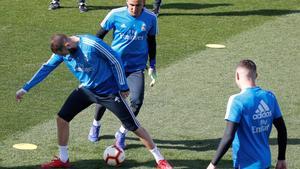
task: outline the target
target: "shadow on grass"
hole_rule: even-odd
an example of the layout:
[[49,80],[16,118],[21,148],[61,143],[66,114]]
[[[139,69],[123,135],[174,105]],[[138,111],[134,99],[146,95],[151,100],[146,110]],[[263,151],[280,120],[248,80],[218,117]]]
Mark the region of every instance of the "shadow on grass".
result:
[[[187,10],[198,9],[210,8],[222,6],[231,6],[232,4],[225,3],[213,4],[194,3],[169,3],[167,4],[163,4],[162,9],[183,9]],[[101,10],[112,9],[117,8],[122,6],[92,6],[88,5],[88,9],[91,10]],[[150,4],[146,5],[146,8],[151,9],[152,9],[152,5],[148,5]],[[125,7],[125,4],[124,5]]]
[[[165,9],[183,9],[187,10],[198,9],[210,8],[222,6],[232,6],[232,4],[226,3],[212,4],[194,3],[170,3],[166,4],[163,4],[162,8]],[[99,6],[89,5],[87,6],[88,10],[110,10],[116,8],[123,7],[121,6]],[[62,10],[64,8],[79,8],[75,5],[73,6],[61,6]],[[145,6],[147,7],[145,8],[152,9],[152,5],[149,4]],[[123,6],[127,5],[125,4],[125,2]]]
[[212,8],[222,6],[232,6],[232,4],[226,3],[207,4],[203,3],[167,3],[169,4],[164,4],[160,7],[163,9],[184,9],[188,10],[197,9]]
[[[164,9],[187,9],[185,10],[199,9],[210,8],[222,6],[232,6],[232,4],[226,3],[209,4],[197,3],[170,3],[166,4],[163,4],[161,8]],[[119,6],[88,6],[88,9],[95,10],[111,9],[121,7]],[[151,9],[152,9],[152,5],[147,3],[146,8]],[[125,3],[124,6],[126,5]]]
[[[114,169],[117,167],[111,167],[106,165],[103,160],[96,159],[94,160],[80,160],[72,162],[71,163],[72,167],[69,169]],[[210,160],[180,160],[176,159],[176,160],[169,159],[169,162],[176,168],[193,169],[197,169],[206,168],[206,167],[210,162]],[[117,168],[123,169],[127,169],[139,167],[146,167],[153,168],[155,167],[155,163],[154,161],[142,162],[138,162],[134,160],[125,160],[125,162],[119,167]],[[232,167],[232,163],[231,160],[221,160],[218,166],[219,169],[227,169]],[[4,167],[0,167],[0,169],[37,169],[41,167],[39,166],[36,165],[32,166],[27,166],[7,167],[9,168]]]
[[[215,138],[217,139],[213,139],[193,140],[166,140],[154,139],[154,142],[159,145],[158,146],[159,148],[170,149],[184,150],[197,151],[203,151],[216,150],[221,138]],[[288,145],[296,145],[300,144],[300,139],[296,138],[288,138],[288,142],[287,140]],[[136,143],[131,143],[127,145],[126,149],[131,149],[143,147],[142,143],[134,144]],[[110,135],[104,135],[100,137],[100,141],[102,139],[114,139],[114,136]],[[277,145],[277,138],[270,138],[270,145]],[[127,140],[131,140],[139,142],[139,139],[136,137],[126,137]]]
[[260,10],[242,11],[238,11],[222,12],[204,13],[160,13],[159,17],[172,16],[277,16],[291,14],[296,13],[300,13],[300,10],[294,10],[276,9],[260,9]]
[[[113,6],[99,6],[87,5],[88,10],[110,10],[116,8],[123,7],[121,6],[117,6],[119,5]],[[73,6],[60,6],[60,9],[78,9],[78,6],[76,4]],[[55,9],[54,11],[56,11]]]
[[[299,145],[300,143],[300,139],[296,138],[288,138],[287,143],[289,145]],[[277,138],[271,138],[270,140],[270,144],[273,145],[277,145]]]
[[[219,141],[220,143],[220,138],[217,139],[213,139],[197,140],[164,140],[154,139],[154,142],[159,145],[158,146],[159,148],[170,149],[182,150],[199,151],[203,151],[214,150],[217,148]],[[137,148],[144,145],[140,144],[130,144],[126,147],[128,147],[128,149],[133,148]],[[134,138],[128,138],[128,140],[132,139]]]
[[[220,140],[220,138],[216,139],[196,140],[167,140],[153,139],[156,144],[158,144],[159,148],[172,149],[182,150],[201,151],[213,150],[216,149],[218,144]],[[126,137],[126,140],[130,140],[140,142],[137,144],[133,143],[127,144],[126,150],[127,149],[131,149],[143,147],[145,145],[142,145],[142,144],[137,137]],[[110,135],[104,135],[100,137],[100,141],[102,139],[114,139],[114,136]]]
[[[93,10],[110,10],[116,8],[123,7],[121,6],[96,6],[88,5],[87,8],[88,6],[88,10],[92,11]],[[125,4],[124,5],[125,7]]]
[[[220,140],[220,137],[215,139],[195,140],[166,140],[154,139],[154,143],[158,144],[159,148],[172,149],[182,150],[199,151],[216,150]],[[73,167],[69,169],[112,169],[116,167],[110,167],[105,164],[103,160],[97,159],[93,159],[91,160],[80,160],[71,162],[72,166]],[[205,168],[210,162],[210,160],[190,160],[172,159],[168,159],[171,164],[177,168],[192,169],[198,169]],[[127,159],[121,167],[118,168],[124,169],[128,169],[136,167],[140,167],[144,166],[147,167],[154,168],[155,164],[154,160],[145,162],[138,162],[135,160]],[[232,160],[221,160],[217,167],[220,169],[225,169],[232,168]],[[33,165],[31,166],[4,167],[0,167],[0,169],[35,169],[39,168],[39,165]],[[288,145],[300,145],[300,139],[296,138],[288,138]],[[132,144],[130,143],[127,147],[127,149],[138,148],[143,147],[142,143],[138,144]],[[113,140],[115,136],[111,135],[104,135],[99,138],[101,139],[109,139]],[[277,145],[277,138],[270,138],[270,145]],[[134,137],[127,137],[127,140],[138,141],[140,140]]]
[[[164,4],[162,7],[162,11],[159,15],[160,17],[175,16],[226,16],[230,17],[233,16],[278,16],[297,13],[300,13],[300,10],[277,9],[260,9],[258,10],[240,11],[216,12],[208,13],[200,13],[194,12],[190,13],[178,12],[165,13],[164,14],[163,9],[182,9],[189,10],[198,9],[211,8],[221,6],[230,6],[233,4],[222,3],[218,4],[214,4],[182,3],[173,3],[169,4]],[[87,9],[91,11],[94,10],[109,10],[120,7],[122,6],[97,6],[89,5]],[[62,10],[64,8],[79,8],[76,6],[61,6]],[[150,5],[145,6],[149,9],[153,7]]]

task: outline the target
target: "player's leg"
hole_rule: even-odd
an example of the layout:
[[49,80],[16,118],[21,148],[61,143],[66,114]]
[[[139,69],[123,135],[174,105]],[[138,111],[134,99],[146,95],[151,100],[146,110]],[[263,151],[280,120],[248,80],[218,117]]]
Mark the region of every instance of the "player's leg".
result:
[[85,2],[85,0],[79,0],[79,9],[80,13],[87,12],[88,11],[87,6]]
[[143,103],[144,97],[145,80],[143,71],[139,71],[131,73],[127,76],[127,81],[130,91],[130,107],[133,112],[135,116],[137,116],[140,110]]
[[[139,71],[128,74],[127,79],[128,84],[130,91],[130,96],[131,108],[133,111],[135,115],[137,115],[143,103],[144,95],[144,75],[143,71]],[[91,126],[88,138],[91,142],[96,142],[99,140],[100,126],[101,126],[100,121],[105,111],[105,107],[98,104],[96,106],[95,115],[93,123],[93,125]],[[128,131],[122,126],[121,125],[120,130],[116,132],[115,136],[118,140],[119,139],[118,143],[122,144],[121,147],[125,148],[125,137]]]
[[153,4],[153,12],[158,16],[160,11],[161,1],[162,0],[155,0]]
[[89,133],[88,138],[91,142],[95,142],[99,141],[99,138],[101,125],[100,121],[102,118],[106,109],[105,107],[99,104],[96,104],[95,111],[94,119],[91,127]]
[[69,129],[69,123],[77,114],[90,105],[95,101],[91,99],[90,93],[84,92],[86,91],[80,88],[74,90],[67,99],[58,114],[57,119],[57,133],[58,137],[59,153],[59,157],[57,157],[53,160],[51,162],[47,163],[41,165],[41,168],[63,168],[70,167],[68,152]]
[[[144,97],[144,87],[145,82],[144,77],[144,72],[142,71],[137,71],[135,72],[134,72],[127,74],[127,81],[130,91],[130,107],[133,112],[135,116],[137,116],[140,110],[143,103]],[[128,131],[127,131],[122,125],[116,133],[115,136],[118,141],[117,142],[121,144],[118,146],[125,148],[125,141],[126,135]]]
[[52,0],[50,3],[49,8],[48,6],[48,10],[55,10],[60,8],[60,1],[58,0]]
[[165,160],[163,156],[161,154],[159,150],[156,146],[151,137],[148,133],[143,127],[139,127],[137,130],[133,131],[139,138],[141,141],[150,152],[151,152],[155,159],[157,164],[157,168],[160,169],[172,169],[173,167],[169,164],[167,160]]
[[[116,115],[126,129],[135,133],[140,139],[145,146],[153,155],[156,161],[158,166],[157,167],[161,169],[172,169],[172,167],[164,158],[161,154],[159,150],[156,146],[151,137],[146,130],[142,127],[140,125],[132,111],[129,107],[124,99],[118,93],[117,95],[113,95],[106,97],[99,97],[98,103],[99,103],[104,106]],[[116,142],[119,141],[116,138]],[[116,147],[118,144],[116,143]],[[121,148],[123,147],[118,147]]]

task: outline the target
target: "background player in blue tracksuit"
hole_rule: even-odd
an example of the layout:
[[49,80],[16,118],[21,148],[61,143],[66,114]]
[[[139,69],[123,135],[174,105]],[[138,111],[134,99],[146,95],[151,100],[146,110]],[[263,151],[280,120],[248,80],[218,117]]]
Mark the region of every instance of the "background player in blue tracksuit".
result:
[[[144,7],[144,0],[127,0],[127,6],[115,9],[108,13],[104,20],[101,22],[100,29],[97,33],[97,36],[102,40],[109,30],[113,29],[113,38],[111,46],[121,57],[124,64],[128,85],[131,92],[130,95],[130,106],[135,115],[138,115],[140,109],[143,103],[144,95],[144,71],[146,68],[148,59],[150,64],[149,73],[154,80],[156,76],[155,66],[156,62],[156,36],[158,29],[156,16],[150,11]],[[95,118],[88,137],[90,141],[96,142],[99,136],[100,120],[105,110],[99,104],[96,108]],[[117,142],[116,143],[120,148],[125,149],[125,136],[127,131],[122,125],[116,133]],[[155,84],[153,83],[149,85]]]
[[276,165],[276,169],[287,169],[285,158],[287,139],[287,133],[283,117],[275,96],[272,92],[264,90],[257,86],[256,87],[255,81],[257,77],[256,66],[254,62],[250,60],[242,60],[238,65],[236,71],[236,82],[241,91],[240,93],[233,95],[229,98],[225,119],[227,123],[223,137],[219,145],[215,156],[207,168],[208,169],[215,169],[218,162],[227,151],[231,144],[233,152],[232,156],[233,160],[233,165],[235,169],[266,169],[271,167],[271,154],[269,146],[269,137],[272,127],[272,123],[276,127],[278,135],[278,160]]
[[[123,67],[119,57],[117,57],[118,54],[101,40],[95,36],[91,35],[67,36],[63,34],[57,34],[52,37],[51,42],[51,49],[54,54],[51,57],[23,87],[16,94],[17,101],[21,100],[23,95],[44,79],[59,65],[64,62],[69,69],[80,82],[80,87],[74,90],[67,99],[58,114],[57,121],[59,152],[59,156],[50,162],[41,165],[42,168],[66,168],[70,167],[67,146],[68,146],[69,132],[69,123],[77,114],[90,105],[94,103],[100,104],[107,108],[116,115],[126,129],[134,132],[143,142],[147,149],[149,149],[159,163],[168,164],[167,162],[156,147],[152,139],[145,129],[140,126],[133,113],[128,107],[126,102],[124,99],[128,96],[129,92]],[[168,167],[159,167],[163,169],[168,169]]]
[[158,16],[160,12],[161,0],[154,0],[153,7],[153,13],[154,13]]

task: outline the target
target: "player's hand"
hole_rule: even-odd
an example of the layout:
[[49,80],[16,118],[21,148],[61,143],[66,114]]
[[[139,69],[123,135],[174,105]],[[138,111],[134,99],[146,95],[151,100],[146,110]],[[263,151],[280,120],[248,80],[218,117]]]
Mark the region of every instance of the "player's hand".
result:
[[217,169],[217,167],[211,163],[210,163],[207,168],[208,169]]
[[287,164],[285,160],[278,160],[277,164],[276,165],[275,169],[287,169]]
[[23,96],[23,95],[27,93],[27,90],[26,92],[23,88],[19,90],[16,92],[16,101],[19,102],[20,102]]
[[130,92],[128,91],[130,90],[121,92],[120,93],[123,98],[127,98],[128,97]]
[[150,87],[153,87],[156,82],[157,78],[156,69],[154,68],[149,68],[148,71],[148,75],[150,76],[151,80]]

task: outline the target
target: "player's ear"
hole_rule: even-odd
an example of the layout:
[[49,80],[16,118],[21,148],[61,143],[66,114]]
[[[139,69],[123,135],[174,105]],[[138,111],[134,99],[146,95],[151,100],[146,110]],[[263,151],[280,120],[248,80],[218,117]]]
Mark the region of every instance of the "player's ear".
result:
[[71,49],[72,47],[72,43],[71,39],[67,37],[64,41],[64,47],[66,47],[66,49]]
[[65,46],[67,50],[68,48],[68,50],[72,48],[69,42],[65,42],[64,46]]

